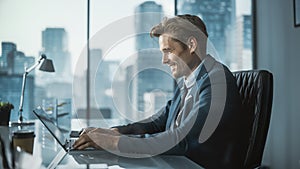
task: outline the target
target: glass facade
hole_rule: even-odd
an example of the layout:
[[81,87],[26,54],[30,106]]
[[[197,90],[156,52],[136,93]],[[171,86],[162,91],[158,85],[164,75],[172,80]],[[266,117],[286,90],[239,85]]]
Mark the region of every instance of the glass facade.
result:
[[[113,2],[128,6],[128,8],[120,9],[120,12],[114,11],[107,11],[103,9],[103,2],[97,1],[91,1],[91,28],[90,47],[92,51],[101,50],[102,52],[101,58],[96,60],[91,57],[93,52],[90,53],[91,96],[91,117],[99,117],[103,116],[103,110],[110,110],[112,118],[120,118],[124,117],[126,120],[133,121],[142,119],[153,114],[152,107],[160,107],[168,101],[166,96],[164,103],[148,104],[149,100],[145,97],[146,93],[157,92],[163,93],[167,96],[173,90],[173,78],[170,77],[168,68],[161,63],[161,54],[158,48],[158,41],[149,37],[149,32],[152,27],[160,22],[165,15],[174,15],[174,1],[169,0],[165,1],[158,0],[156,1],[114,1],[108,4],[107,7],[112,6]],[[108,21],[102,16],[107,16],[111,19]],[[101,24],[100,20],[106,23]],[[84,93],[83,88],[80,93]],[[78,96],[78,99],[82,97]]]
[[[166,103],[168,99],[172,96],[174,80],[170,75],[169,68],[161,64],[161,53],[158,48],[158,40],[150,38],[149,33],[152,26],[158,23],[165,16],[174,16],[175,10],[180,14],[188,13],[197,15],[203,19],[207,26],[210,41],[215,48],[216,57],[226,64],[233,70],[252,68],[252,21],[251,13],[242,14],[238,11],[241,5],[234,0],[203,0],[199,1],[191,0],[166,0],[144,1],[120,0],[102,1],[90,0],[89,27],[90,32],[89,36],[90,108],[91,118],[123,118],[134,121],[149,116]],[[1,46],[0,69],[0,101],[10,101],[15,107],[10,118],[17,121],[18,109],[21,92],[22,76],[25,67],[29,67],[34,64],[42,53],[54,61],[55,73],[47,73],[36,70],[30,73],[27,80],[24,103],[24,115],[26,119],[34,118],[31,112],[37,105],[43,105],[43,101],[50,99],[65,100],[71,100],[73,116],[84,118],[87,110],[87,31],[87,0],[66,0],[62,1],[56,0],[46,1],[30,0],[22,2],[15,0],[2,0],[0,4],[0,15],[1,25],[0,36]],[[10,12],[19,6],[23,7],[16,13]]]
[[[36,106],[43,106],[43,101],[50,99],[55,99],[59,100],[66,99],[72,99],[72,73],[73,63],[85,42],[85,31],[86,1],[80,0],[75,2],[70,0],[62,1],[57,0],[49,1],[27,0],[28,1],[4,0],[0,2],[0,16],[1,24],[0,37],[1,45],[0,68],[0,101],[11,102],[14,106],[11,115],[11,121],[17,121],[18,118],[23,75],[26,69],[34,65],[39,59],[41,54],[45,54],[47,58],[53,61],[55,72],[53,73],[39,71],[39,67],[28,73],[24,95],[24,100],[23,111],[24,121],[35,118],[32,111]],[[60,113],[59,103],[57,103],[55,109]]]
[[209,36],[209,40],[214,48],[213,54],[217,58],[222,62],[231,68],[231,70],[252,69],[252,28],[251,5],[251,1],[249,0],[244,1],[236,0],[201,0],[197,1],[193,0],[177,0],[177,14],[183,14],[188,13],[196,15],[200,17],[206,24]]

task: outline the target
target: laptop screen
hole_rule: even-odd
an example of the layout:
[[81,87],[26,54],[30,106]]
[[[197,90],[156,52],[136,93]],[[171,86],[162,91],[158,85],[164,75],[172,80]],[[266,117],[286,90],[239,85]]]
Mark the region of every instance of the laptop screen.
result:
[[44,111],[40,106],[33,110],[34,113],[38,118],[44,125],[48,130],[55,138],[60,145],[65,149],[67,148],[65,146],[67,139],[64,135],[62,131],[56,126],[52,120],[50,120],[45,111]]

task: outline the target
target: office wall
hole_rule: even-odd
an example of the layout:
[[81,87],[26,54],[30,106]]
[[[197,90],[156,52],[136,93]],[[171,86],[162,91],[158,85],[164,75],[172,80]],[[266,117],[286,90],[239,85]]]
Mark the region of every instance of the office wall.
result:
[[267,69],[274,73],[274,95],[272,115],[269,134],[263,160],[263,164],[269,165],[273,169],[300,169],[300,94],[300,27],[294,28],[293,0],[256,0],[257,6],[257,45],[258,69]]

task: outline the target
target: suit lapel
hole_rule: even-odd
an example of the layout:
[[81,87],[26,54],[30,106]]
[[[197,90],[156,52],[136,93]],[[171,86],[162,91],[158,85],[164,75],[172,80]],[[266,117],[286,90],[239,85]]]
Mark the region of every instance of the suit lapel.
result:
[[179,89],[178,91],[179,87],[177,90],[177,92],[175,94],[176,98],[175,96],[174,101],[172,104],[170,108],[169,115],[166,126],[166,129],[169,129],[170,128],[173,121],[174,121],[177,114],[179,110],[181,98],[180,91]]
[[194,104],[194,98],[192,94],[192,91],[191,94],[187,96],[187,97],[184,104],[182,117],[181,119],[181,123],[185,118],[186,120],[186,118],[191,111]]
[[202,62],[201,65],[199,73],[196,79],[196,81],[200,80],[202,77],[206,76],[208,72],[210,72],[216,62],[216,61],[213,57],[208,54]]
[[[181,97],[180,90],[183,84],[183,80],[181,80],[178,84],[175,94],[174,99],[169,111],[169,116],[167,120],[166,127],[166,129],[169,129],[174,121],[175,121],[175,118],[179,110]],[[197,86],[200,82],[201,83],[202,78],[208,75],[208,73],[216,62],[214,58],[209,55],[207,55],[203,61],[202,66],[201,64],[200,70],[197,76],[196,80]],[[192,104],[190,105],[189,105],[187,109],[191,109],[193,105],[193,100],[194,100],[195,97],[192,97],[190,101]],[[193,92],[191,93],[196,93],[197,90]],[[186,117],[188,114],[183,115]],[[189,111],[191,110],[186,110]]]

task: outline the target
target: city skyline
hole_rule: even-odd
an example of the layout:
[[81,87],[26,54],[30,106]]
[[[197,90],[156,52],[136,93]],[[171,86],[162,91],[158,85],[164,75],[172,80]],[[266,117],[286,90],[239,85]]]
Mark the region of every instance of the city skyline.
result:
[[[41,41],[42,38],[41,33],[45,28],[53,28],[60,27],[65,29],[69,36],[69,48],[72,60],[72,71],[79,56],[82,52],[86,44],[86,1],[75,1],[69,0],[61,1],[57,0],[49,1],[42,1],[30,0],[24,1],[8,0],[0,1],[0,19],[1,23],[0,36],[0,41],[7,41],[16,43],[19,47],[19,50],[23,51],[25,54],[37,57],[42,46]],[[90,15],[92,16],[90,20],[90,37],[109,24],[126,16],[130,16],[134,14],[134,8],[143,2],[145,0],[127,1],[121,1],[113,0],[103,6],[102,1],[91,1],[91,11]],[[160,4],[168,4],[167,6],[173,7],[167,3],[169,2],[174,2],[169,0],[167,1],[159,0]],[[120,57],[120,52],[114,56],[118,58],[108,58],[112,60],[118,60]],[[18,9],[18,13],[11,13],[12,9]],[[118,12],[111,12],[114,8],[118,8]],[[27,10],[32,8],[34,3],[34,10]],[[134,51],[134,46],[130,50]],[[118,2],[118,6],[114,5]],[[104,14],[107,17],[103,17]],[[33,22],[30,20],[36,20]]]
[[[135,110],[140,111],[147,111],[146,108],[152,111],[157,108],[157,106],[149,107],[150,100],[145,100],[145,96],[149,95],[148,99],[156,96],[155,92],[159,91],[172,93],[172,86],[168,86],[165,84],[170,84],[163,74],[156,72],[156,74],[154,69],[145,71],[144,68],[150,65],[154,68],[161,70],[168,67],[161,67],[160,55],[159,51],[149,53],[146,49],[158,49],[158,44],[154,43],[149,36],[140,36],[140,32],[145,33],[153,25],[158,23],[163,15],[164,11],[164,6],[156,2],[147,2],[141,3],[135,9],[131,9],[137,13],[131,18],[125,18],[130,30],[129,35],[133,34],[133,36],[127,39],[122,39],[113,46],[109,45],[105,48],[102,47],[97,40],[102,39],[100,42],[108,43],[108,41],[103,41],[103,37],[109,38],[109,35],[100,36],[91,43],[90,50],[103,50],[103,54],[96,54],[95,57],[99,56],[97,60],[103,59],[107,51],[112,55],[124,56],[126,58],[133,58],[133,56],[138,56],[135,60],[134,66],[125,67],[126,76],[130,78],[124,81],[132,81],[131,85],[132,90],[127,91],[131,103]],[[62,60],[63,53],[68,53],[69,49],[68,43],[72,41],[68,32],[67,28],[61,26],[59,27],[47,27],[43,29],[39,33],[42,37],[38,52],[46,52],[48,57],[53,58],[60,63],[57,73],[61,74],[65,72],[64,68],[67,62]],[[35,97],[35,104],[44,99],[42,97],[59,97],[63,98],[72,96],[71,83],[65,83],[55,76],[55,81],[53,78],[49,78],[47,84],[47,90],[38,85],[38,88]],[[128,40],[133,42],[125,42],[123,48],[131,52],[135,50],[139,52],[129,55],[122,53],[115,53],[110,50],[111,47],[118,48],[121,52],[120,44],[118,44]],[[19,42],[11,41],[16,45],[12,47],[21,55],[28,56],[28,53],[19,47]],[[97,91],[97,95],[106,96],[106,92],[108,88],[103,86],[101,92]],[[160,14],[155,17],[152,15],[140,15],[145,12],[159,12]],[[90,65],[94,73],[98,65],[96,60],[92,60],[94,65]],[[150,84],[154,79],[166,79],[166,81],[157,81],[153,84],[158,84],[158,86]],[[36,78],[38,82],[45,81],[41,75],[39,78],[37,71]],[[82,87],[83,91],[79,92],[82,94],[79,98],[84,98],[85,87]],[[140,74],[134,80],[130,75],[138,73]],[[117,20],[115,26],[120,26],[121,20]],[[117,82],[122,85],[126,84],[121,81]],[[97,99],[103,104],[104,100]],[[93,58],[93,51],[89,57]],[[101,70],[106,73],[108,77],[109,72]],[[107,103],[104,105],[112,105],[112,103]],[[126,103],[120,103],[123,105],[130,105]],[[149,20],[149,22],[141,22],[145,20]],[[117,31],[109,29],[109,31],[113,32]],[[6,41],[8,40],[0,38],[0,40]],[[80,78],[84,81],[84,75]],[[128,43],[132,49],[129,50]],[[101,67],[108,67],[104,65],[101,65]],[[84,61],[80,64],[85,65]],[[36,59],[39,56],[34,55]],[[105,101],[109,100],[107,96]],[[137,116],[133,118],[139,118],[138,114]],[[105,81],[110,82],[107,78]],[[122,28],[127,32],[126,28]],[[103,73],[100,77],[104,77]],[[40,94],[44,92],[44,96]],[[124,110],[128,110],[126,106]],[[92,90],[95,87],[91,86]],[[116,90],[120,91],[121,88]],[[149,55],[151,59],[149,61]],[[154,99],[152,102],[156,102]],[[126,112],[132,112],[131,110]]]
[[[6,0],[2,0],[0,3],[0,19],[1,23],[0,36],[0,40],[16,43],[18,46],[18,50],[23,51],[28,56],[33,56],[37,58],[42,46],[41,38],[42,39],[41,32],[48,27],[49,28],[53,28],[60,27],[65,28],[69,36],[69,47],[72,63],[72,71],[74,66],[86,43],[86,1],[80,1],[74,2],[70,0],[60,1],[58,0],[48,1],[26,0],[28,1]],[[126,16],[134,15],[134,8],[143,2],[146,2],[143,0],[138,0],[136,1],[115,1],[119,4],[117,7],[113,1],[105,4],[105,8],[101,7],[102,2],[95,1],[91,1],[91,19],[90,36],[92,37],[97,31],[111,23]],[[174,1],[169,0],[167,1],[160,0],[155,2],[164,6],[164,12],[168,15],[173,15],[174,9]],[[237,9],[237,15],[242,14],[242,11],[250,13],[247,9],[251,3],[246,1],[237,0],[237,6],[242,7]],[[120,60],[121,58],[120,52],[115,52],[115,55],[110,55],[108,59],[115,60]],[[111,12],[111,9],[115,9],[120,12]],[[121,50],[129,50],[122,46]],[[34,10],[31,10],[33,5],[34,3]],[[132,45],[135,40],[131,40]],[[134,46],[130,50],[134,51]],[[17,10],[19,12],[10,12]],[[55,8],[55,12],[51,9]]]

